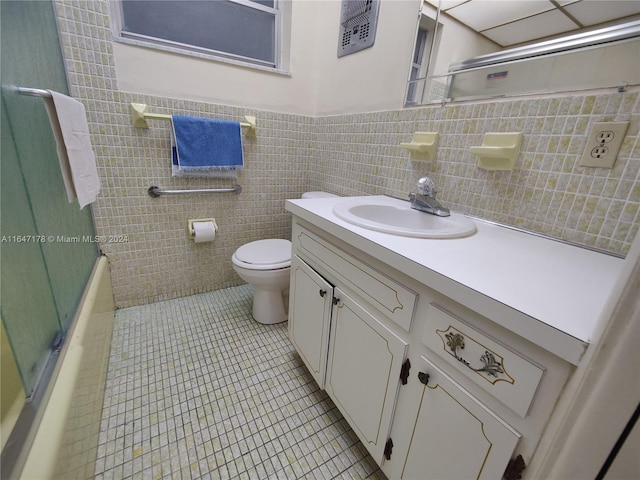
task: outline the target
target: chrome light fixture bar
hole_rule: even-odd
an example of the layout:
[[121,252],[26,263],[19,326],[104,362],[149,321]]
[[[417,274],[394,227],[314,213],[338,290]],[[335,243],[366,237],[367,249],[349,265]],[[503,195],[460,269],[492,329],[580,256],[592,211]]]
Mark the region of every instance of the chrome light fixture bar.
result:
[[505,50],[475,57],[449,66],[449,72],[453,73],[475,68],[545,55],[553,54],[600,44],[640,37],[640,20],[638,20],[613,26],[528,45]]

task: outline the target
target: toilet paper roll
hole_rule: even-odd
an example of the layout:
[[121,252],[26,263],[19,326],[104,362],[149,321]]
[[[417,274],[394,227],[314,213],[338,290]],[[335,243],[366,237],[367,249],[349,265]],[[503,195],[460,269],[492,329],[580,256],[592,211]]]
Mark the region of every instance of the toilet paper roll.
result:
[[209,242],[214,241],[216,233],[215,228],[213,222],[193,222],[194,236],[194,240],[196,243]]

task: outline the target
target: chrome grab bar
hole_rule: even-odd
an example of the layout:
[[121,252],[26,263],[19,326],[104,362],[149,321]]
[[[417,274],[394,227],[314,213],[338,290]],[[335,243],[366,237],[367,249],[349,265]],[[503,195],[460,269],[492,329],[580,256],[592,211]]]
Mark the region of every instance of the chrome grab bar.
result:
[[18,87],[17,90],[19,94],[38,97],[50,97],[52,96],[50,92],[48,90],[32,88],[22,87]]
[[153,186],[149,187],[148,192],[149,196],[156,198],[163,195],[197,194],[212,193],[231,193],[240,194],[242,190],[241,185],[234,185],[230,188],[208,189],[195,189],[173,190],[163,190],[157,186]]
[[[242,190],[241,185],[234,185],[230,188],[210,189],[196,189],[174,190],[163,190],[156,186],[149,187],[148,192],[149,196],[156,198],[163,195],[197,194],[212,193],[231,193],[240,194]],[[20,87],[16,87],[19,94],[44,98],[48,97],[52,97],[51,93],[47,90],[34,88]],[[160,115],[146,114],[146,118],[170,119],[171,115]],[[244,126],[250,126],[249,124],[245,125],[241,123]],[[255,129],[255,124],[253,126]]]

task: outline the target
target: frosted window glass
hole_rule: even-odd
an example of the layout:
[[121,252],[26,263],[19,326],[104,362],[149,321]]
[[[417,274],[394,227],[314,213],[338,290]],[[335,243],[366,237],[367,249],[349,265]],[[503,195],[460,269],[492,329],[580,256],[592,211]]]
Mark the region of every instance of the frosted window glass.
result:
[[274,8],[274,0],[251,0],[255,3],[256,3],[272,8]]
[[[126,0],[122,2],[124,23],[124,31],[221,52],[275,64],[275,12],[268,12],[229,1],[153,0]],[[269,6],[273,4],[272,0],[254,3]]]

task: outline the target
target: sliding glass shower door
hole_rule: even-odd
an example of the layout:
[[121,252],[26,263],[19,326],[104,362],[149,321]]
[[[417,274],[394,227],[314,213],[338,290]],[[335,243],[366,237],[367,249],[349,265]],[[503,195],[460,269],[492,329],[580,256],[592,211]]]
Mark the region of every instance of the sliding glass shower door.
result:
[[58,162],[55,142],[42,99],[18,94],[14,87],[44,88],[69,93],[58,36],[53,4],[48,1],[1,1],[0,5],[1,27],[1,75],[2,89],[0,200],[0,263],[0,312],[27,397],[32,392],[57,338],[64,336],[69,327],[98,254],[97,245],[88,240],[94,235],[90,207],[81,211],[77,203],[68,204]]

